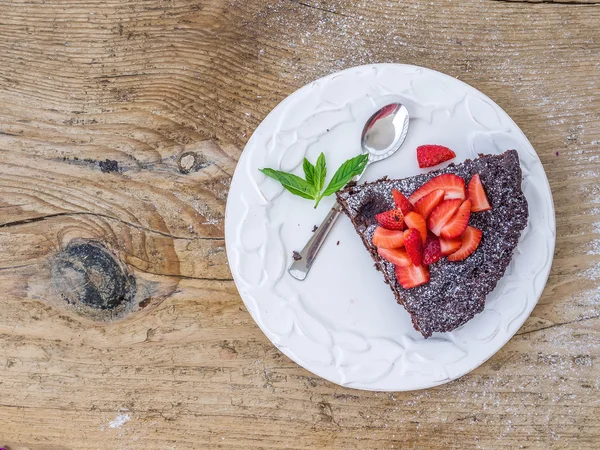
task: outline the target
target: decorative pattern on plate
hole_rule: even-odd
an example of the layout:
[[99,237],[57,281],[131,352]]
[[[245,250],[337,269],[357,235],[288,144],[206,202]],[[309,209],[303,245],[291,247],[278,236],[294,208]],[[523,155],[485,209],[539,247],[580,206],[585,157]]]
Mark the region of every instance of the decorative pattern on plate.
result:
[[[541,163],[530,143],[506,113],[485,95],[458,80],[431,70],[407,65],[382,64],[352,68],[320,79],[296,91],[273,110],[256,130],[242,154],[232,182],[227,205],[225,230],[227,251],[231,269],[240,294],[254,320],[273,343],[285,354],[310,371],[333,382],[354,388],[397,391],[431,387],[464,375],[488,359],[512,337],[530,314],[542,293],[550,270],[555,242],[555,221],[551,192]],[[408,315],[396,301],[376,270],[349,222],[342,217],[325,244],[308,278],[302,282],[293,279],[286,271],[293,250],[301,248],[314,224],[318,224],[334,201],[332,197],[324,199],[316,211],[307,201],[291,195],[277,183],[258,172],[259,168],[270,167],[299,173],[304,156],[313,161],[321,151],[326,153],[329,168],[335,167],[358,153],[362,126],[373,111],[392,101],[400,101],[406,105],[411,115],[411,124],[407,140],[400,151],[388,160],[370,167],[364,178],[374,180],[384,175],[394,178],[404,177],[423,172],[417,165],[414,150],[421,143],[439,143],[454,148],[458,161],[476,157],[478,153],[499,153],[510,148],[518,149],[524,176],[523,190],[529,202],[530,218],[507,272],[487,300],[485,310],[464,326],[451,333],[437,334],[426,340],[412,328]]]

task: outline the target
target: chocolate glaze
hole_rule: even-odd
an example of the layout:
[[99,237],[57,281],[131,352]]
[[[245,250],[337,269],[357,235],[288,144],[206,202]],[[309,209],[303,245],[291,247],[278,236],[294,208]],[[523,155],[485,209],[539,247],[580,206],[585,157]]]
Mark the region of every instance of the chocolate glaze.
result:
[[[339,201],[375,262],[376,269],[383,273],[385,281],[391,288],[398,302],[404,306],[411,316],[415,328],[427,338],[434,332],[447,332],[459,327],[483,310],[487,294],[493,290],[509,264],[522,231],[527,226],[528,206],[521,189],[522,176],[517,151],[509,150],[500,155],[482,155],[474,160],[467,160],[460,164],[452,164],[443,169],[412,177],[396,180],[381,179],[374,182],[350,186],[337,193]],[[382,259],[371,241],[376,225],[375,214],[394,208],[391,188],[396,188],[408,196],[430,179],[444,173],[453,173],[462,177],[467,184],[475,173],[479,174],[488,198],[492,206],[492,211],[472,213],[469,224],[483,231],[483,238],[477,250],[464,261],[450,262],[444,258],[430,266],[430,283],[410,289],[403,289],[396,280],[394,265]]]

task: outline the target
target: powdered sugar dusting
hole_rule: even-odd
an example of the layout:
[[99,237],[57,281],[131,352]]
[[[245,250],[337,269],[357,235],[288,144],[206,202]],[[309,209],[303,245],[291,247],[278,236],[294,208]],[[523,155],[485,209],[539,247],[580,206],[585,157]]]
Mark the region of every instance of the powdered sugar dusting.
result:
[[[358,15],[351,15],[341,10],[333,3],[312,5],[308,3],[285,0],[279,0],[266,5],[253,16],[252,20],[261,24],[259,28],[276,29],[292,54],[284,59],[278,58],[278,65],[283,64],[286,75],[303,84],[331,73],[354,66],[377,62],[382,51],[377,52],[373,45],[389,47],[405,47],[409,44],[399,34],[396,27],[376,27],[365,17]],[[293,58],[294,51],[319,47],[318,59]],[[364,0],[353,3],[353,9],[368,8],[370,2]],[[269,56],[269,49],[264,49],[259,55],[259,62],[263,63]],[[343,42],[344,46],[322,45],[323,42]],[[234,0],[229,4],[233,6],[241,5],[244,0]],[[414,24],[406,23],[402,27],[414,28]],[[384,21],[386,15],[382,13],[381,17]],[[291,22],[290,17],[296,19]]]
[[[600,255],[600,240],[596,239],[596,240],[591,241],[589,245],[589,249],[587,252],[588,255]],[[600,225],[600,224],[593,224],[596,225]]]
[[120,428],[131,420],[131,418],[129,414],[118,414],[114,420],[113,420],[108,424],[109,428],[114,428],[112,429]]
[[[569,161],[588,168],[584,170],[578,170],[577,175],[580,181],[579,193],[583,204],[589,208],[584,210],[584,214],[594,216],[600,219],[600,184],[597,182],[600,178],[600,153],[595,153],[587,149],[580,149],[570,152]],[[586,246],[587,252],[585,254],[595,256],[600,255],[600,239],[593,237]],[[591,232],[595,235],[600,235],[600,220],[590,224]],[[597,141],[592,142],[594,145]],[[582,232],[586,232],[584,228]]]
[[588,268],[582,273],[583,277],[591,281],[600,281],[600,260],[599,260],[594,264],[592,265]]

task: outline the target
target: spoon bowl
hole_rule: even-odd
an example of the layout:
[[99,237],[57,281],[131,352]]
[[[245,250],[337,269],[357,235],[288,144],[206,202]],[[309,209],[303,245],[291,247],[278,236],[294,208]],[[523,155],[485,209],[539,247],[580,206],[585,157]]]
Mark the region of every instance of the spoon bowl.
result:
[[403,105],[399,103],[392,103],[385,106],[373,114],[366,122],[361,135],[361,143],[362,151],[369,154],[369,163],[380,161],[393,155],[400,147],[404,141],[408,132],[409,118],[409,114],[407,108]]

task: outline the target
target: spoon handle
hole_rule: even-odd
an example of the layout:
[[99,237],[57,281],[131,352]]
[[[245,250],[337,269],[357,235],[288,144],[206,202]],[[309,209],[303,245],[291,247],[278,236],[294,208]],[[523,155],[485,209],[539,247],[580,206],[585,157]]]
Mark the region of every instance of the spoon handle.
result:
[[321,224],[299,254],[294,253],[294,260],[287,271],[296,279],[301,280],[305,279],[323,243],[341,212],[341,206],[337,201],[327,215]]
[[[308,241],[300,253],[295,252],[293,262],[287,270],[293,277],[301,281],[305,279],[321,247],[340,214],[342,209],[337,199],[335,203],[313,235]],[[362,173],[357,175],[352,178],[351,182],[358,182],[368,167],[372,163],[369,159]]]

